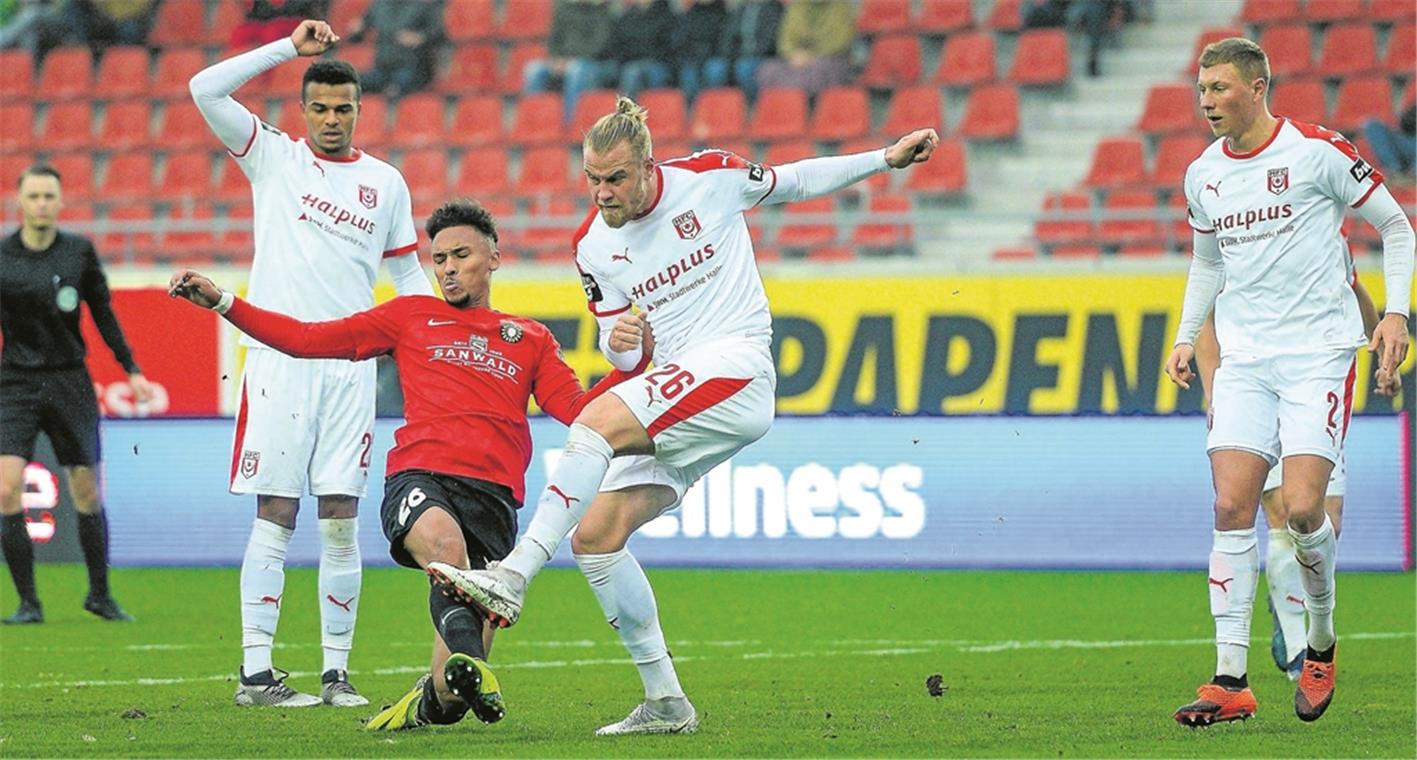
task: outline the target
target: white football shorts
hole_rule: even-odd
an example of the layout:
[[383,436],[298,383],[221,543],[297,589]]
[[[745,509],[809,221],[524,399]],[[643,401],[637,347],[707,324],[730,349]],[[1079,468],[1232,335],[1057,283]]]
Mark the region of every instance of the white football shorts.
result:
[[[1332,469],[1331,474],[1325,494],[1325,498],[1340,497],[1345,496],[1346,482],[1346,457],[1341,453],[1339,459]],[[1282,462],[1271,467],[1263,487],[1265,493],[1281,487],[1282,483]]]
[[768,432],[774,418],[776,377],[770,352],[765,346],[743,343],[740,339],[722,339],[701,344],[635,378],[615,386],[610,392],[618,396],[646,429],[655,444],[656,454],[613,458],[600,490],[607,493],[639,485],[658,484],[673,487],[679,499],[698,479]]
[[252,494],[300,498],[307,489],[314,496],[338,495],[365,496],[373,438],[374,404],[377,369],[374,360],[355,362],[337,359],[296,359],[269,348],[248,349],[244,371],[241,402],[235,430],[229,490],[235,494]]
[[1316,455],[1338,463],[1351,414],[1356,370],[1356,348],[1274,356],[1226,355],[1215,373],[1212,406],[1212,421],[1207,443],[1208,452],[1229,448],[1249,451],[1265,458],[1273,467],[1283,456]]

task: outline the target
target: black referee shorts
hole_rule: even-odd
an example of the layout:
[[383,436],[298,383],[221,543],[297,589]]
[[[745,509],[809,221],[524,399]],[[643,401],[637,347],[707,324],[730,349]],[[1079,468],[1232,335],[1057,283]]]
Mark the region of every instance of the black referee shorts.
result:
[[487,481],[420,470],[397,472],[386,477],[381,513],[383,531],[390,544],[390,556],[401,565],[417,569],[419,565],[404,547],[404,538],[423,512],[432,508],[441,508],[452,516],[461,528],[472,568],[483,568],[488,561],[504,559],[514,545],[517,531],[517,506],[510,489]]
[[31,370],[7,369],[0,373],[0,454],[32,459],[38,432],[43,431],[50,439],[58,461],[62,466],[90,466],[100,462],[99,412],[92,380],[85,367]]

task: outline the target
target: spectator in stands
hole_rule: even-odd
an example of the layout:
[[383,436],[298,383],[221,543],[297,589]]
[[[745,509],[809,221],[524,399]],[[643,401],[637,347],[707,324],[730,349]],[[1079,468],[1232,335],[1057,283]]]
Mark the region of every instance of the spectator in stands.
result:
[[719,56],[708,60],[704,66],[705,86],[718,86],[712,83],[727,83],[731,72],[733,82],[742,89],[748,99],[755,99],[757,89],[756,76],[760,63],[777,54],[777,42],[784,8],[779,0],[739,0],[732,8],[719,45]]
[[776,58],[763,62],[757,73],[758,89],[781,87],[803,89],[813,96],[824,89],[848,83],[852,74],[848,56],[856,35],[854,20],[856,11],[855,5],[848,0],[791,0],[787,6],[779,33]]
[[675,14],[667,0],[630,0],[614,25],[615,33],[611,52],[619,68],[619,92],[633,98],[643,89],[665,87],[670,83],[672,76],[670,65],[676,52],[666,41],[672,41],[675,28]]
[[533,93],[551,91],[559,87],[564,93],[564,114],[569,118],[581,93],[588,89],[604,86],[614,80],[618,68],[611,58],[610,47],[614,40],[614,20],[608,0],[555,0],[548,42],[548,58],[531,60],[526,66],[523,73],[526,92]]
[[358,43],[371,31],[375,34],[375,54],[372,68],[359,75],[364,92],[381,93],[396,97],[423,89],[432,81],[435,71],[436,57],[443,38],[442,32],[443,0],[424,0],[420,2],[373,2],[364,15],[354,23],[347,38]]
[[325,18],[329,8],[329,0],[241,0],[245,8],[242,21],[231,32],[228,47],[234,51],[242,52],[291,35],[303,20],[309,18]]
[[1053,28],[1065,26],[1067,19],[1069,0],[1023,0],[1020,9],[1020,17],[1025,28]]
[[35,46],[37,30],[41,21],[49,14],[54,12],[55,0],[0,0],[0,49],[21,48],[33,50]]
[[678,81],[685,98],[692,101],[702,87],[720,87],[728,84],[728,68],[726,63],[714,67],[714,73],[710,75],[709,62],[718,52],[719,45],[727,33],[728,9],[724,0],[691,0],[675,19],[672,48],[677,57]]
[[1370,145],[1380,167],[1393,174],[1404,175],[1409,182],[1414,178],[1414,152],[1417,148],[1417,103],[1410,104],[1399,117],[1396,129],[1381,120],[1373,119],[1366,122],[1362,128],[1364,136]]
[[114,45],[139,45],[145,42],[155,16],[156,0],[66,0],[36,21],[35,58],[39,62],[55,47],[70,42],[86,45],[97,60],[107,47]]
[[1131,17],[1132,11],[1128,0],[1072,0],[1067,9],[1067,26],[1082,31],[1088,42],[1087,63],[1089,76],[1096,77],[1100,75],[1099,60],[1101,48],[1108,34]]

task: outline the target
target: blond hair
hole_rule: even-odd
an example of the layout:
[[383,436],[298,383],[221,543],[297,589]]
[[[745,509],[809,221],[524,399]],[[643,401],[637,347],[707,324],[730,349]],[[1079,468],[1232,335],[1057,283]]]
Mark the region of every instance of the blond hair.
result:
[[1204,68],[1229,63],[1234,65],[1247,86],[1256,79],[1262,79],[1268,86],[1271,76],[1269,62],[1266,54],[1258,44],[1248,39],[1237,37],[1232,37],[1213,42],[1205,47],[1198,61],[1200,67]]
[[583,151],[604,155],[622,142],[628,142],[638,159],[646,159],[652,156],[652,139],[647,123],[648,110],[627,96],[618,96],[615,111],[600,118],[585,135],[583,142]]

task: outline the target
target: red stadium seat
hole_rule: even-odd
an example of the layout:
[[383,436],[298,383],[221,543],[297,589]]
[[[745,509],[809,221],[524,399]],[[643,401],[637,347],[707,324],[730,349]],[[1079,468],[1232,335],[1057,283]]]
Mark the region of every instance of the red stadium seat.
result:
[[959,136],[976,140],[1002,140],[1016,138],[1020,127],[1019,91],[1015,85],[1001,83],[980,86],[971,91],[965,109],[965,113],[958,129]]
[[813,115],[807,134],[813,139],[823,141],[840,141],[864,136],[871,131],[869,98],[865,89],[857,87],[834,87],[822,91],[818,96]]
[[[34,133],[35,121],[34,106],[30,101],[19,99],[0,99],[0,152],[6,155],[21,154],[28,154],[35,145]],[[9,175],[0,176],[0,181],[12,182],[14,178]]]
[[[94,196],[95,168],[93,159],[88,152],[76,152],[52,156],[48,162],[52,166],[61,174],[63,191],[66,201],[73,199],[83,200]],[[11,176],[13,181],[18,178],[18,172]]]
[[1165,208],[1165,214],[1170,223],[1165,228],[1171,244],[1190,253],[1194,232],[1189,223],[1187,201],[1184,192],[1173,192]]
[[1049,253],[1052,258],[1075,260],[1101,259],[1102,253],[1100,246],[1090,244],[1069,244],[1052,247]]
[[[205,46],[222,48],[228,45],[232,29],[241,23],[246,7],[243,2],[217,2],[211,23],[207,26],[205,36],[201,43]],[[236,52],[245,52],[226,50],[222,55],[230,55]]]
[[696,100],[689,132],[693,140],[713,143],[740,138],[745,134],[747,105],[743,92],[739,89],[726,87],[701,90]]
[[94,91],[92,76],[92,59],[88,48],[66,47],[54,50],[46,58],[37,90],[32,95],[41,100],[54,101],[82,97],[89,97]]
[[2,50],[0,54],[0,98],[8,102],[12,98],[23,97],[27,99],[35,97],[35,87],[32,57],[28,50]]
[[1045,198],[1043,208],[1034,225],[1034,237],[1044,244],[1063,244],[1093,239],[1097,233],[1092,217],[1092,201],[1089,193],[1073,191],[1048,194]]
[[1037,251],[1031,247],[1008,247],[994,250],[990,256],[991,260],[1002,262],[1035,261],[1038,257]]
[[499,77],[498,90],[506,94],[518,93],[523,90],[523,76],[526,65],[531,61],[548,57],[546,45],[538,42],[520,44],[512,48],[507,58],[507,67]]
[[1367,0],[1307,0],[1304,6],[1303,18],[1310,22],[1331,22],[1364,18],[1367,12]]
[[946,39],[938,67],[931,81],[935,83],[949,86],[966,87],[993,81],[996,77],[996,63],[997,57],[994,34],[988,32],[961,32]]
[[41,149],[47,151],[67,151],[92,148],[94,139],[92,132],[94,118],[92,109],[87,101],[75,101],[55,104],[50,107],[46,116],[45,125],[39,136],[38,144]]
[[1133,259],[1158,258],[1166,256],[1170,253],[1162,242],[1145,242],[1134,244],[1125,244],[1121,246],[1118,252],[1121,256]]
[[1084,183],[1088,187],[1107,189],[1138,186],[1146,183],[1146,171],[1144,151],[1140,140],[1133,137],[1108,138],[1100,141],[1094,152],[1091,167]]
[[[1103,219],[1098,227],[1099,237],[1104,242],[1118,244],[1158,243],[1165,237],[1159,219],[1160,214],[1154,193],[1149,190],[1128,190],[1111,193],[1103,204]],[[1112,214],[1119,218],[1109,218]]]
[[532,219],[550,221],[522,230],[515,239],[538,260],[553,260],[559,256],[565,256],[568,260],[571,241],[585,212],[584,206],[579,200],[565,197],[554,197],[543,203],[538,204]]
[[503,105],[500,96],[488,94],[470,95],[460,98],[455,109],[452,126],[446,138],[452,145],[465,146],[481,146],[497,144],[501,139],[503,131]]
[[1395,24],[1388,42],[1388,48],[1384,59],[1383,68],[1388,74],[1411,77],[1413,72],[1414,61],[1417,61],[1417,26],[1407,22],[1407,24]]
[[[833,198],[829,196],[824,196],[786,205],[782,213],[782,222],[775,241],[779,247],[793,249],[809,249],[813,247],[829,245],[836,242],[838,231],[834,219],[835,211]],[[826,221],[815,219],[806,222],[803,218],[824,217]]]
[[533,145],[560,144],[564,138],[564,129],[562,99],[561,93],[537,93],[522,96],[517,104],[515,117],[509,132],[506,136],[508,142],[519,145]]
[[816,151],[811,141],[807,140],[786,140],[770,144],[763,156],[763,162],[771,167],[816,156]]
[[1026,85],[1057,85],[1065,83],[1070,75],[1070,63],[1067,34],[1061,29],[1035,29],[1025,31],[1019,36],[1014,58],[1008,77],[1009,81]]
[[519,0],[514,3],[504,3],[504,14],[496,29],[495,36],[501,39],[519,40],[524,39],[544,39],[549,34],[553,7],[552,0]]
[[653,156],[656,161],[664,161],[688,156],[694,152],[693,148],[686,142],[681,140],[668,141],[660,141],[656,135],[653,142]]
[[[355,146],[363,150],[378,152],[382,151],[389,141],[388,117],[388,101],[383,95],[365,95],[361,97],[360,110],[353,142]],[[307,134],[303,126],[298,133],[292,133],[292,137],[301,138]],[[286,108],[293,108],[294,104],[286,103]]]
[[1322,82],[1315,80],[1301,80],[1284,83],[1274,88],[1270,103],[1273,114],[1312,124],[1321,124],[1327,121],[1327,104]]
[[205,52],[198,48],[167,49],[158,54],[157,63],[149,88],[150,96],[157,98],[179,98],[190,99],[189,83],[192,77],[207,66]]
[[1180,188],[1184,180],[1185,173],[1191,162],[1201,154],[1211,142],[1203,137],[1187,135],[1173,135],[1163,138],[1159,143],[1150,180],[1152,187],[1171,189]]
[[95,186],[96,193],[106,200],[110,199],[122,201],[149,201],[156,193],[153,178],[153,158],[151,153],[145,152],[115,154],[109,158],[102,183]]
[[1176,83],[1153,85],[1148,94],[1141,118],[1137,128],[1146,133],[1156,135],[1197,132],[1203,124],[1198,114],[1196,89],[1192,85]]
[[210,203],[202,201],[193,201],[176,205],[168,211],[162,242],[162,249],[179,261],[185,261],[192,257],[213,254],[219,249],[214,228],[214,212]]
[[229,207],[226,212],[223,220],[219,222],[219,236],[216,247],[223,254],[245,262],[254,258],[253,225],[253,210],[248,197],[246,203]]
[[1376,55],[1377,43],[1373,25],[1367,21],[1346,24],[1335,24],[1328,29],[1325,37],[1323,50],[1317,68],[1321,75],[1327,78],[1341,78],[1349,75],[1365,73],[1376,70],[1378,66]]
[[202,45],[207,27],[206,18],[206,3],[198,2],[179,2],[160,2],[157,14],[147,40],[149,44],[167,51],[178,48],[193,48]]
[[808,108],[807,96],[804,90],[784,88],[771,88],[760,92],[748,128],[748,137],[753,140],[766,141],[799,137],[806,133]]
[[902,195],[886,195],[879,194],[871,196],[868,206],[870,214],[863,223],[858,225],[851,235],[852,245],[865,248],[892,249],[910,245],[913,239],[911,222],[907,221],[897,221],[879,222],[873,220],[879,214],[900,215],[908,215],[912,209],[909,197]]
[[336,51],[335,59],[349,63],[358,73],[372,69],[376,51],[374,43],[366,42],[354,44],[340,44]]
[[146,48],[138,46],[117,46],[107,50],[103,55],[99,65],[96,82],[100,88],[96,95],[102,99],[110,100],[121,98],[145,96],[149,95],[150,75],[150,57]]
[[683,140],[688,135],[687,108],[682,91],[675,88],[645,90],[638,95],[637,102],[648,110],[654,142],[658,145],[661,140],[667,143]]
[[445,106],[442,96],[431,93],[417,93],[401,98],[396,106],[395,121],[396,127],[392,133],[390,143],[396,147],[419,147],[443,143],[445,138],[444,114]]
[[491,44],[464,44],[454,50],[448,67],[436,85],[437,90],[448,93],[493,92],[498,90],[498,52],[496,46]]
[[862,0],[856,20],[856,31],[863,35],[873,35],[885,33],[899,33],[911,29],[910,0]]
[[410,192],[415,202],[436,202],[446,197],[448,188],[448,156],[442,148],[424,148],[422,149],[406,151],[399,163],[400,170],[409,186]]
[[1210,27],[1203,30],[1196,40],[1192,53],[1183,70],[1188,79],[1193,78],[1196,72],[1197,62],[1205,47],[1214,42],[1231,37],[1247,37],[1245,31],[1238,27]]
[[[868,193],[888,193],[895,172],[880,172],[872,175],[863,181],[844,189],[840,192],[845,195]],[[878,138],[866,137],[844,143],[837,152],[844,155],[878,150],[883,147],[885,140]],[[894,134],[903,134],[914,129],[922,127],[926,124],[918,124]],[[942,124],[942,121],[933,123]]]
[[[447,0],[444,12],[443,28],[448,39],[456,43],[488,38],[494,35],[496,28],[493,0]],[[519,10],[524,3],[508,3],[508,15],[512,15],[513,8]]]
[[[331,4],[327,17],[330,24],[337,34],[345,34],[357,20],[364,16],[374,0],[335,0]],[[340,49],[344,48],[343,42]]]
[[971,27],[973,23],[973,10],[971,0],[922,0],[919,13],[915,18],[914,25],[917,30],[926,34],[938,35],[950,33]]
[[1246,0],[1240,15],[1240,22],[1259,25],[1296,21],[1301,18],[1300,0]]
[[160,199],[182,199],[186,200],[203,199],[210,196],[212,189],[212,165],[211,154],[205,151],[191,151],[170,155],[167,160],[161,183],[156,188],[156,197]]
[[866,65],[859,81],[863,85],[877,89],[889,90],[913,84],[920,80],[922,53],[918,36],[910,33],[877,37],[872,44]]
[[147,100],[135,100],[109,103],[99,137],[99,146],[106,151],[123,151],[148,146],[151,141],[151,108]]
[[942,133],[946,118],[943,103],[939,89],[933,86],[916,86],[897,89],[892,94],[881,131],[887,135],[901,135],[918,128],[933,127]]
[[1312,54],[1313,42],[1309,25],[1301,23],[1270,26],[1264,29],[1258,41],[1268,56],[1273,77],[1278,78],[1308,75],[1312,69]]
[[1002,32],[1018,32],[1022,27],[1021,0],[996,0],[987,22],[988,28]]
[[912,166],[906,179],[905,188],[918,193],[935,194],[958,194],[966,189],[967,177],[966,154],[963,142],[943,138],[937,146],[934,154],[930,161]]
[[1356,132],[1368,119],[1375,119],[1392,125],[1396,121],[1391,105],[1393,96],[1390,81],[1386,75],[1349,77],[1340,83],[1336,104],[1330,121],[1333,128],[1349,133]]
[[841,263],[856,260],[856,252],[849,247],[843,246],[819,246],[807,250],[804,260],[814,263]]
[[154,218],[151,206],[146,200],[133,199],[132,201],[108,208],[102,228],[107,231],[95,238],[96,248],[104,253],[104,257],[122,261],[130,261],[139,256],[150,256],[156,248],[156,236],[154,232]]
[[157,132],[156,143],[167,150],[204,149],[218,150],[222,148],[220,141],[212,134],[201,113],[190,100],[172,100],[166,102]]
[[569,160],[567,151],[563,146],[557,145],[552,147],[541,147],[528,150],[523,153],[520,172],[514,191],[520,195],[554,196],[574,192],[569,173]]
[[496,147],[486,147],[467,150],[463,152],[459,171],[454,186],[454,193],[477,198],[490,198],[505,194],[509,189],[507,156],[504,149]]
[[1417,23],[1417,6],[1409,0],[1372,0],[1368,13],[1369,18],[1380,21],[1394,22]]
[[580,146],[586,133],[601,117],[616,110],[617,93],[610,89],[592,89],[584,92],[577,101],[565,136],[567,141]]

